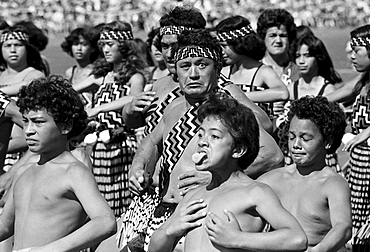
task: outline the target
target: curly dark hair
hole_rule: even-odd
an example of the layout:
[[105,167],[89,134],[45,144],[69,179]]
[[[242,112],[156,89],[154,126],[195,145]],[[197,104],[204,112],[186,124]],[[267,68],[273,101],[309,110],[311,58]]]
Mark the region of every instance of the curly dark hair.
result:
[[290,48],[289,52],[290,56],[294,55],[293,47],[296,39],[297,34],[296,27],[293,16],[289,12],[284,9],[280,9],[267,9],[262,12],[259,17],[257,21],[257,34],[264,40],[266,36],[267,30],[272,27],[276,27],[285,26],[288,35],[289,47]]
[[54,119],[57,124],[65,124],[72,123],[72,128],[68,135],[68,139],[77,136],[83,132],[87,125],[87,114],[84,108],[84,106],[78,94],[72,87],[69,81],[61,76],[55,75],[50,75],[52,76],[34,79],[29,85],[22,86],[18,94],[17,106],[22,114],[29,111],[34,110],[46,109],[46,110]]
[[202,122],[207,117],[211,116],[219,119],[228,130],[234,140],[234,147],[238,147],[241,146],[246,147],[247,151],[243,156],[239,158],[238,163],[239,167],[243,170],[247,169],[249,165],[253,163],[259,152],[259,126],[255,116],[252,110],[238,102],[238,101],[229,95],[224,93],[210,93],[207,97],[206,101],[198,108],[198,119]]
[[321,133],[325,143],[331,143],[331,147],[326,152],[330,154],[334,153],[341,144],[341,140],[345,132],[345,129],[347,125],[345,115],[343,111],[337,102],[330,102],[326,97],[320,96],[310,96],[306,95],[292,102],[289,113],[288,112],[289,124],[295,115],[298,119],[303,119],[312,121],[317,126]]
[[189,46],[199,46],[208,48],[212,51],[216,52],[216,54],[218,54],[219,61],[214,63],[220,72],[222,65],[222,49],[218,41],[215,36],[212,35],[208,30],[204,29],[198,29],[196,30],[185,30],[179,35],[177,44],[173,46],[172,51],[171,49],[172,57],[173,57],[175,53],[176,52],[181,48]]
[[[126,40],[120,42],[119,47],[119,52],[123,55],[123,59],[122,66],[115,78],[116,81],[123,84],[126,84],[134,74],[139,73],[145,76],[145,70],[147,66],[145,59],[138,53],[136,42],[133,40]],[[94,66],[92,73],[96,78],[103,77],[113,70],[113,64],[106,61],[104,57],[95,61]],[[104,25],[101,32],[108,31],[132,31],[132,27],[130,23],[124,22],[114,21]],[[98,41],[98,45],[101,50],[100,44]]]
[[[265,56],[266,47],[264,41],[254,32],[244,37],[237,38],[233,40],[228,40],[227,43],[232,49],[236,53],[240,55],[244,55],[256,60],[260,60]],[[232,16],[221,21],[214,29],[219,33],[223,32],[227,32],[235,30],[240,29],[249,25],[250,25],[250,21],[246,18],[239,15],[235,16]]]
[[312,35],[304,35],[297,41],[296,46],[296,51],[298,51],[301,46],[305,44],[308,48],[308,51],[311,56],[315,57],[316,61],[317,61],[318,73],[321,76],[331,83],[334,84],[342,82],[340,75],[335,71],[333,63],[327,50],[323,42],[318,38]]
[[80,27],[73,30],[71,32],[66,38],[65,36],[65,41],[62,42],[61,45],[62,50],[67,53],[71,56],[73,56],[72,51],[72,46],[75,44],[79,43],[79,38],[80,36],[86,40],[94,50],[93,51],[90,56],[90,62],[93,62],[99,57],[100,53],[97,42],[98,42],[99,38],[99,30],[94,28],[95,27],[91,27],[85,26],[87,27]]
[[[26,48],[27,52],[27,63],[28,67],[32,67],[40,71],[45,72],[45,66],[41,58],[39,51],[36,47],[25,41],[22,41],[24,44]],[[19,25],[15,25],[15,26],[5,28],[2,33],[22,32],[28,35],[30,35],[29,34],[28,30],[24,27]],[[3,57],[2,50],[0,50],[0,64],[7,66],[7,64],[4,58]],[[2,47],[3,43],[1,43],[0,46]]]

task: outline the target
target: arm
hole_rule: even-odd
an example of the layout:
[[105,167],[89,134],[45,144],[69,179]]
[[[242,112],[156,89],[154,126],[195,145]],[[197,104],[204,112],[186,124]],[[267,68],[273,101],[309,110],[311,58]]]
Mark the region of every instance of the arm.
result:
[[256,81],[258,81],[262,84],[255,86],[264,86],[268,88],[266,90],[260,91],[247,92],[246,94],[251,101],[256,102],[267,102],[286,101],[289,97],[289,93],[284,83],[280,79],[274,70],[270,67],[266,66],[262,66],[259,72],[257,72]]
[[344,102],[353,99],[356,95],[354,88],[358,81],[362,78],[362,74],[359,74],[359,75],[349,81],[344,85],[340,88],[330,93],[324,95],[328,98],[329,101]]
[[243,91],[235,85],[231,84],[226,87],[226,91],[230,92],[231,96],[233,97],[241,103],[249,108],[254,112],[257,119],[261,126],[268,132],[272,132],[272,122],[264,111],[247,97]]
[[369,139],[370,135],[370,127],[367,127],[367,128],[355,136],[346,143],[343,148],[343,151],[352,151],[352,150],[356,145],[360,144],[368,139]]
[[350,191],[347,183],[340,175],[335,178],[330,179],[330,181],[325,182],[325,190],[327,194],[330,214],[330,219],[332,228],[330,230],[325,236],[322,241],[315,246],[309,250],[313,252],[315,251],[319,252],[320,251],[335,252],[342,248],[351,237],[352,235],[352,223],[351,214]]
[[80,82],[73,85],[73,87],[76,91],[80,93],[85,92],[96,90],[100,85],[103,81],[103,77],[97,78],[94,77],[94,75],[89,75],[87,78]]
[[284,158],[282,153],[275,140],[265,130],[260,127],[260,150],[257,157],[253,163],[245,170],[245,173],[252,178],[255,179],[264,173],[276,168],[284,166],[283,165]]
[[209,214],[206,223],[206,230],[212,242],[224,247],[248,250],[277,251],[304,251],[307,247],[307,238],[302,228],[297,221],[281,204],[276,195],[269,186],[262,184],[249,189],[250,199],[254,202],[256,211],[264,219],[273,227],[273,231],[267,232],[243,232],[240,228],[238,222],[233,214],[226,210],[225,213],[228,218],[228,222],[223,221],[213,213]]
[[200,220],[206,216],[206,205],[202,199],[193,200],[189,201],[184,198],[179,204],[174,212],[164,224],[157,230],[153,234],[150,240],[149,251],[154,252],[171,252],[181,238],[181,237],[185,235],[188,230],[196,228],[202,225]]
[[24,136],[22,128],[16,125],[13,125],[11,136],[9,143],[8,149],[8,153],[12,153],[23,152],[27,150],[28,148],[28,146]]
[[[12,84],[8,86],[1,88],[2,91],[7,94],[13,96],[17,95],[17,94],[22,86],[27,85],[33,80],[40,77],[44,77],[45,76],[41,71],[35,70],[30,72],[24,77],[24,79],[23,80],[17,83]],[[5,83],[4,83],[5,85],[7,84]]]
[[159,123],[149,135],[142,140],[137,150],[132,163],[131,167],[129,171],[129,185],[131,192],[137,195],[141,193],[145,190],[145,187],[149,186],[148,182],[150,178],[143,172],[146,170],[146,166],[156,162],[158,160],[153,160],[153,158],[157,159],[160,155],[154,155],[156,152],[156,146],[161,144],[164,128],[164,120],[163,118]]
[[94,177],[90,170],[79,163],[75,164],[68,168],[67,175],[67,179],[69,183],[70,190],[74,193],[90,220],[78,229],[64,237],[48,244],[42,247],[43,250],[48,251],[80,251],[81,249],[90,247],[100,242],[116,233],[117,228],[115,218],[109,206],[99,191]]

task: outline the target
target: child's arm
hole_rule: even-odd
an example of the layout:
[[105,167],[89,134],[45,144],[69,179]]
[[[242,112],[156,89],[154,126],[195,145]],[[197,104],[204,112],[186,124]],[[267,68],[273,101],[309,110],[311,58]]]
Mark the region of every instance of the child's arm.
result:
[[176,209],[169,219],[156,231],[155,231],[150,240],[149,251],[154,252],[171,252],[174,248],[181,237],[185,235],[186,231],[199,227],[202,225],[199,220],[203,219],[206,215],[205,209],[207,205],[201,200],[195,200],[187,201],[185,197],[176,208]]
[[78,229],[66,236],[42,247],[43,250],[48,251],[79,251],[97,244],[115,233],[117,228],[115,218],[112,211],[106,201],[100,193],[93,175],[89,169],[81,164],[76,162],[73,167],[69,167],[66,175],[69,182],[70,189],[74,192],[78,200],[88,216],[90,220]]
[[229,221],[225,222],[213,214],[209,214],[206,224],[206,230],[212,242],[218,245],[228,248],[233,248],[249,250],[278,251],[305,251],[307,247],[307,238],[304,231],[298,222],[281,204],[277,196],[269,186],[260,184],[249,189],[249,198],[255,202],[255,207],[260,216],[272,225],[273,231],[269,232],[242,232],[236,219],[232,213],[228,211],[224,212],[228,217]]
[[310,251],[314,252],[315,251],[337,251],[345,245],[347,241],[351,238],[352,234],[351,204],[350,201],[350,191],[347,182],[339,175],[332,178],[325,182],[325,189],[329,206],[330,215],[330,219],[332,228],[330,230],[325,236],[321,242],[314,247],[312,247]]
[[93,77],[95,76],[91,74],[92,75],[90,75],[82,81],[73,85],[73,87],[76,91],[80,93],[95,90],[98,88],[103,81],[103,77],[97,78]]

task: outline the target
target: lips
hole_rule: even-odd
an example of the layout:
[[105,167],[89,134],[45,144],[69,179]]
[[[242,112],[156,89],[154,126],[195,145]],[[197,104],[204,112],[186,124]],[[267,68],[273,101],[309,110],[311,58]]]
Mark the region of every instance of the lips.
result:
[[195,152],[192,156],[192,161],[197,165],[201,165],[207,158],[207,153],[202,151],[203,152]]

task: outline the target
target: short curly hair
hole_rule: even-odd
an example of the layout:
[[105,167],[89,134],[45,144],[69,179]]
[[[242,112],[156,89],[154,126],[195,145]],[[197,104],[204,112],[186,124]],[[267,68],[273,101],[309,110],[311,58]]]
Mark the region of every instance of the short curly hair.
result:
[[56,75],[52,75],[48,77],[42,77],[35,79],[28,85],[22,86],[18,94],[17,106],[19,107],[20,113],[24,114],[26,112],[44,109],[52,116],[57,124],[65,124],[72,123],[72,128],[68,135],[68,139],[77,136],[83,132],[87,125],[87,114],[84,108],[84,106],[78,94],[72,87],[69,81],[61,76]]
[[255,116],[252,110],[238,102],[238,101],[229,95],[224,93],[210,93],[207,97],[206,101],[198,108],[198,119],[202,122],[207,117],[214,117],[220,120],[229,131],[234,140],[234,147],[242,146],[246,147],[247,151],[243,156],[239,158],[238,163],[239,167],[244,170],[248,168],[254,161],[258,155],[260,146],[259,143],[259,126]]
[[220,60],[218,62],[214,62],[219,71],[221,70],[222,66],[222,48],[219,43],[216,37],[211,34],[208,30],[204,29],[197,29],[195,30],[185,30],[180,34],[178,38],[178,42],[174,45],[171,51],[173,57],[176,52],[181,48],[191,46],[198,46],[207,48],[215,52]]
[[[232,49],[236,53],[240,55],[244,55],[256,60],[260,60],[265,56],[266,47],[264,41],[254,32],[245,36],[227,41],[227,43]],[[250,21],[246,18],[242,16],[238,15],[236,16],[232,16],[221,21],[215,28],[218,33],[227,32],[239,29],[246,27],[250,25]]]
[[93,62],[99,57],[100,53],[97,42],[98,42],[99,38],[99,30],[92,27],[80,27],[71,31],[71,32],[66,38],[65,36],[65,41],[62,42],[61,45],[62,50],[67,53],[71,56],[73,56],[72,51],[72,46],[77,43],[79,42],[79,38],[80,36],[87,41],[93,49],[96,49],[91,53],[90,58],[90,62]]
[[341,144],[341,140],[345,132],[345,129],[347,125],[345,115],[343,111],[337,102],[330,102],[326,97],[320,96],[311,96],[307,95],[302,97],[299,99],[292,102],[288,115],[289,121],[289,125],[294,115],[299,119],[310,120],[317,126],[321,133],[325,143],[331,143],[331,147],[327,151],[328,155],[334,153]]

